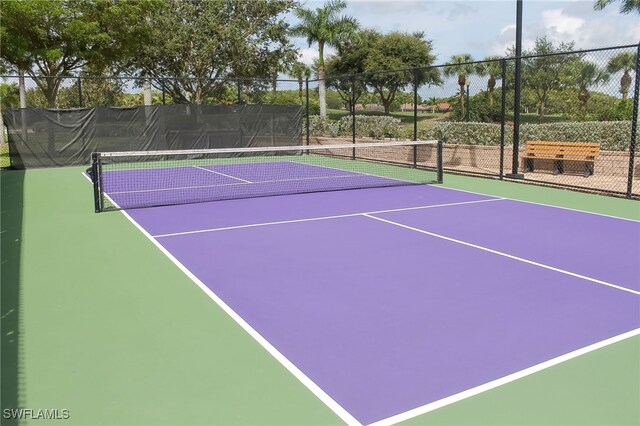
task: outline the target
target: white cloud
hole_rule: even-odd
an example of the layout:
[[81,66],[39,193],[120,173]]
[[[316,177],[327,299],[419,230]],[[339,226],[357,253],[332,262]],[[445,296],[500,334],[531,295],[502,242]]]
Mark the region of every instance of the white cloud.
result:
[[577,34],[579,30],[583,27],[585,20],[583,19],[567,15],[562,9],[553,9],[549,10],[546,10],[542,12],[543,25],[550,31],[559,33],[559,34],[571,36]]
[[[299,48],[299,61],[300,61],[308,65],[313,65],[313,62],[318,59],[319,55],[317,47],[309,47],[305,48]],[[335,49],[325,47],[324,54],[325,60],[335,53]]]

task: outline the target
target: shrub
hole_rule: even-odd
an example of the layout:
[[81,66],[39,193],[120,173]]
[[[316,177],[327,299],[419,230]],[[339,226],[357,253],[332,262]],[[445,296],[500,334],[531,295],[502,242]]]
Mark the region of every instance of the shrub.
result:
[[[387,116],[378,116],[356,115],[356,137],[370,137],[376,139],[384,139],[385,137],[394,138],[402,138],[403,132],[400,119]],[[351,136],[352,128],[352,116],[346,116],[341,118],[339,122],[340,134],[344,136]]]
[[[619,121],[615,122],[571,122],[536,124],[521,124],[520,140],[523,145],[530,140],[575,141],[600,143],[603,150],[615,150],[620,151],[627,150],[630,142],[631,128],[631,121]],[[464,122],[435,122],[432,128],[424,129],[419,132],[420,139],[440,139],[447,143],[473,145],[491,145],[496,146],[500,144],[500,124]],[[505,127],[505,145],[512,145],[513,128],[511,124]]]
[[[376,139],[393,138],[407,138],[406,131],[401,125],[400,119],[387,116],[376,116],[356,115],[356,137],[368,137]],[[328,117],[323,117],[312,115],[310,118],[310,133],[315,136],[326,136],[330,137],[345,136],[351,136],[352,132],[352,116],[342,116],[338,122],[331,121]]]
[[312,115],[309,122],[310,132],[311,136],[322,136],[335,137],[339,136],[339,128],[338,123],[332,122],[328,117],[324,117],[317,115]]

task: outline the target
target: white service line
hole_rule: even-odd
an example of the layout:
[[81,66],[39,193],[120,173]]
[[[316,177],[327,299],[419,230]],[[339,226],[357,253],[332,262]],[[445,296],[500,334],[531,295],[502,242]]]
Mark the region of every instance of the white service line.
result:
[[305,222],[325,220],[361,216],[369,214],[396,212],[444,207],[498,201],[503,200],[500,198],[489,199],[451,203],[420,206],[364,212],[350,213],[338,215],[288,220],[261,223],[240,225],[225,227],[205,229],[172,233],[154,235],[153,238],[159,238],[194,234],[214,232],[238,229],[258,227],[284,224]]
[[639,328],[576,350],[541,363],[489,382],[442,399],[387,418],[370,424],[369,426],[390,426],[457,402],[493,389],[554,366],[588,353],[627,339],[636,336],[640,335],[640,328]]
[[223,176],[240,181],[246,183],[254,183],[254,182],[247,180],[231,175],[208,169],[200,166],[194,165],[193,166],[194,168],[205,171],[211,173]]
[[542,263],[537,262],[492,249],[482,246],[434,233],[413,227],[389,220],[374,216],[370,214],[363,214],[363,216],[379,221],[420,233],[445,240],[474,248],[501,256],[550,270],[574,277],[583,279],[601,285],[610,287],[637,295],[640,295],[640,291],[634,290],[590,277],[550,266]]
[[[598,216],[627,221],[638,223],[640,223],[640,220],[633,219],[606,214],[577,209],[549,204],[506,197],[503,197],[503,199],[516,202],[536,205],[548,207],[558,209],[571,211],[581,213]],[[445,186],[432,185],[430,187],[445,190],[449,190],[457,192],[462,192],[476,195],[491,196],[497,196],[495,195],[466,190],[459,189]],[[556,188],[547,188],[550,189],[558,189]],[[516,183],[515,181],[510,183]]]

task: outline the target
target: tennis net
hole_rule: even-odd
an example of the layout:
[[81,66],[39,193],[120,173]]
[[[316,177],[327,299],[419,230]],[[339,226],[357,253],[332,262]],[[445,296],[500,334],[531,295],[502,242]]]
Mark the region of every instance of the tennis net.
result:
[[98,152],[92,154],[91,178],[93,182],[95,211],[124,209],[303,193],[422,184],[442,182],[442,143],[438,141],[394,141],[351,144],[185,150],[158,151]]

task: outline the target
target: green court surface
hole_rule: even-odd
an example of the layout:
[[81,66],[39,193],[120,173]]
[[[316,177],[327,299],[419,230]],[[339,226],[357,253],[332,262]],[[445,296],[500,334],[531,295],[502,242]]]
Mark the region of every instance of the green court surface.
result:
[[[82,167],[1,172],[2,290],[1,310],[2,328],[2,409],[19,408],[68,410],[69,419],[22,421],[18,424],[95,425],[295,425],[342,424],[340,419],[214,303],[119,212],[94,214],[91,187],[81,174]],[[442,425],[640,425],[640,337],[616,343],[462,401],[409,420],[409,424]],[[492,180],[446,175],[444,186],[640,220],[640,202]],[[17,424],[2,417],[2,425]],[[519,226],[517,221],[504,226]]]

